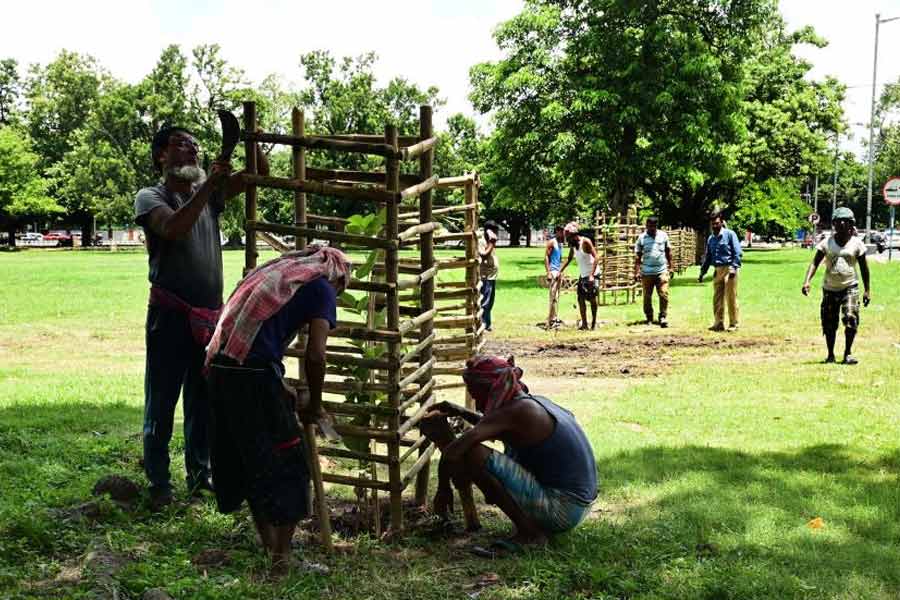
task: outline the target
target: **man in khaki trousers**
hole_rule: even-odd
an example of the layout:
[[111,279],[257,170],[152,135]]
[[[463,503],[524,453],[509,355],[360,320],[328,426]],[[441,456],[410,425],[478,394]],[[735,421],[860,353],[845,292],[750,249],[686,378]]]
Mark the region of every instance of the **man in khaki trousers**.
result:
[[702,283],[704,276],[711,266],[715,266],[714,279],[714,323],[709,329],[713,331],[725,331],[724,319],[725,307],[727,302],[729,321],[729,331],[736,331],[739,326],[739,307],[737,295],[738,274],[741,267],[742,251],[739,240],[733,231],[724,227],[722,215],[717,213],[711,216],[711,226],[713,233],[708,239],[703,264],[697,281]]

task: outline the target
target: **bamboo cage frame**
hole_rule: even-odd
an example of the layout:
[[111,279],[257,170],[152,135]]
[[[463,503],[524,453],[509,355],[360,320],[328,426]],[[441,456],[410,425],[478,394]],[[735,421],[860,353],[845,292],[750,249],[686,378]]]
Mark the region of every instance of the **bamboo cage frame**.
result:
[[[643,231],[643,227],[638,221],[636,207],[630,207],[622,219],[600,211],[596,212],[594,226],[595,244],[601,267],[598,302],[602,305],[635,303],[637,296],[642,293],[640,282],[634,280],[635,244],[637,238]],[[695,256],[696,232],[688,227],[668,231],[672,260],[670,270],[679,274],[696,263]]]
[[[321,539],[327,550],[331,547],[329,517],[324,495],[324,483],[373,490],[376,530],[380,530],[379,490],[389,495],[391,530],[402,530],[402,493],[414,480],[416,503],[427,502],[430,463],[435,447],[425,438],[417,435],[416,426],[436,400],[437,391],[462,388],[460,363],[479,350],[483,343],[478,299],[477,196],[479,181],[476,174],[440,179],[432,173],[435,147],[431,106],[420,106],[419,136],[399,136],[396,126],[386,125],[383,135],[357,134],[306,136],[303,111],[293,109],[291,136],[256,131],[256,105],[245,101],[242,137],[248,158],[245,173],[245,273],[257,266],[257,239],[282,252],[293,250],[271,234],[294,234],[296,250],[317,239],[340,245],[346,250],[361,249],[378,252],[372,274],[365,280],[352,280],[348,289],[368,291],[367,321],[340,321],[329,337],[323,404],[331,414],[363,418],[366,424],[336,423],[335,428],[341,436],[368,440],[368,452],[338,447],[318,447],[312,426],[306,426],[305,435],[310,460]],[[385,208],[386,220],[381,234],[371,237],[343,232],[347,219],[310,214],[306,193],[334,196]],[[306,163],[308,149],[364,153],[384,157],[384,173],[311,168]],[[289,225],[264,222],[257,216],[257,197],[260,186],[294,191],[294,223]],[[292,147],[292,178],[264,177],[257,174],[256,148],[259,143],[283,144]],[[318,455],[360,460],[371,466],[366,477],[321,471]],[[463,187],[465,205],[434,208],[432,198],[435,188]],[[284,381],[300,390],[305,388],[303,363],[305,339],[302,331],[285,356],[298,359],[297,378]],[[466,255],[449,259],[435,260],[435,243],[462,240]],[[378,393],[384,400],[375,404],[346,402],[345,393]],[[444,233],[441,222],[454,213],[464,214],[463,231]],[[347,338],[385,349],[378,358],[366,358],[363,349],[344,343]],[[465,282],[439,282],[437,274],[465,268]],[[360,381],[346,375],[345,368],[368,368],[369,378]],[[400,173],[402,161],[418,162],[417,174]],[[400,256],[401,247],[417,246],[419,257]],[[375,312],[385,309],[385,324],[376,327]],[[438,383],[436,374],[455,377]],[[378,465],[387,470],[387,477],[379,476]],[[462,329],[464,335],[448,335],[449,331]],[[401,214],[401,203],[412,210]]]

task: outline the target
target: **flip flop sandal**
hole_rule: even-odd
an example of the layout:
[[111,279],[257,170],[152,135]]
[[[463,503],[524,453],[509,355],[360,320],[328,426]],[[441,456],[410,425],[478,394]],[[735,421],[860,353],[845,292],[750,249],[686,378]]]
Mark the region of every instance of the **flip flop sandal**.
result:
[[487,547],[479,546],[472,546],[469,551],[476,556],[491,559],[504,558],[519,554],[524,550],[522,546],[510,540],[497,540]]
[[854,365],[858,364],[858,360],[852,356],[846,356],[843,360],[843,364],[848,365]]

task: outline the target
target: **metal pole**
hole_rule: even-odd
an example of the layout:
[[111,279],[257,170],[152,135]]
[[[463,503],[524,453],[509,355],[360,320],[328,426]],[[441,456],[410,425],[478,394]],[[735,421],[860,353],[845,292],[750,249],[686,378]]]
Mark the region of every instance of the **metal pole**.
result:
[[888,241],[888,262],[890,262],[892,257],[892,252],[894,232],[895,216],[895,206],[891,204],[890,211],[890,237]]
[[868,177],[865,239],[866,243],[870,242],[871,214],[873,191],[873,179],[874,173],[873,154],[873,136],[875,112],[877,68],[878,46],[880,21],[880,14],[876,14],[876,22],[873,65],[873,75],[870,114],[869,131],[868,156]]
[[874,140],[873,136],[875,113],[878,49],[880,24],[900,19],[900,16],[882,20],[880,14],[876,14],[875,44],[874,51],[872,88],[869,129],[868,160],[868,178],[867,199],[866,222],[866,233],[865,240],[868,244],[871,240],[871,217],[873,190],[874,162]]
[[838,181],[839,150],[839,133],[836,132],[835,149],[834,177],[833,184],[832,211],[832,215],[836,208],[837,185]]

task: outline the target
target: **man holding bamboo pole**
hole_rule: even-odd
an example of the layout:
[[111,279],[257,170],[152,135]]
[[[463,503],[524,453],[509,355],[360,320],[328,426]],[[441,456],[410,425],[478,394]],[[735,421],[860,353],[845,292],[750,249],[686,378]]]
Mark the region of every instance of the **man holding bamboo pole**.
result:
[[[273,260],[247,274],[230,297],[207,351],[211,406],[211,459],[218,509],[225,514],[233,511],[247,500],[265,552],[271,557],[273,575],[289,571],[291,541],[297,522],[307,516],[310,474],[295,413],[305,423],[319,423],[325,430],[330,430],[329,416],[322,410],[322,389],[325,376],[326,346],[330,329],[335,328],[337,297],[349,283],[350,262],[340,250],[313,245]],[[304,357],[309,404],[298,403],[283,382],[283,352],[301,327],[309,327]]]
[[[164,127],[153,137],[150,158],[163,179],[159,184],[139,190],[134,203],[136,223],[144,228],[149,256],[150,295],[146,324],[145,402],[143,429],[143,458],[145,472],[150,484],[150,503],[154,510],[173,503],[173,494],[170,480],[168,447],[172,435],[175,407],[183,388],[185,462],[188,491],[193,494],[202,489],[210,490],[207,426],[208,402],[202,370],[204,350],[217,320],[222,301],[223,278],[219,219],[227,200],[245,191],[241,174],[231,174],[231,163],[224,154],[214,161],[208,174],[199,167],[199,146],[192,133],[183,127]],[[258,164],[260,173],[268,173],[268,163],[260,152]]]

